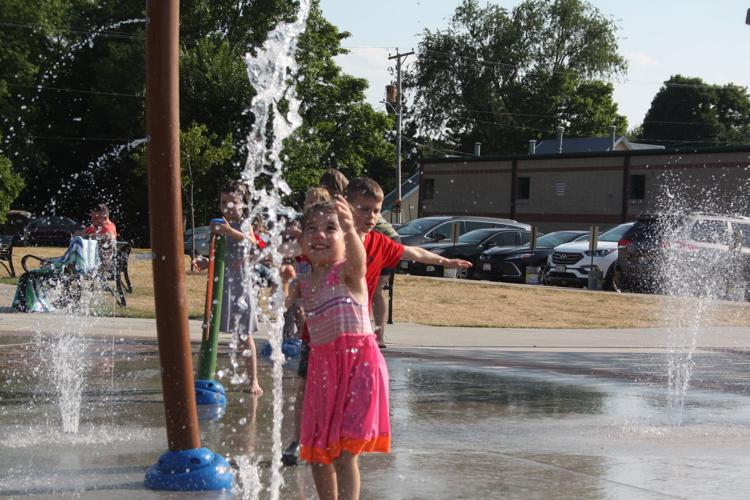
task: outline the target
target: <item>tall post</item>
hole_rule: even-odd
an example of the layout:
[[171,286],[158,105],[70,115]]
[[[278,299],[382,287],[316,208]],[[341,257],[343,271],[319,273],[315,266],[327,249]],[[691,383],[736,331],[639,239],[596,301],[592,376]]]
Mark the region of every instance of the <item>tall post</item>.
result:
[[180,166],[179,107],[179,62],[178,51],[179,29],[179,0],[150,0],[148,4],[147,55],[147,126],[149,139],[148,150],[149,214],[153,264],[155,305],[169,450],[174,451],[201,447],[194,392],[191,345],[189,336],[182,242],[182,215]]
[[[397,83],[397,166],[397,199],[400,208],[402,197],[402,174],[401,170],[402,142],[402,78],[401,74],[402,60],[415,53],[413,51],[406,53],[399,53],[397,48],[397,52],[395,56],[390,56],[389,60],[396,59]],[[402,223],[402,211],[399,209],[397,222]]]
[[179,77],[179,0],[149,0],[147,4],[146,90],[147,101],[149,217],[152,252],[156,320],[169,450],[146,473],[145,485],[151,489],[190,491],[199,490],[225,490],[232,487],[232,477],[228,461],[207,449],[201,448],[192,369],[192,353],[189,335],[182,236],[182,214],[180,166]]

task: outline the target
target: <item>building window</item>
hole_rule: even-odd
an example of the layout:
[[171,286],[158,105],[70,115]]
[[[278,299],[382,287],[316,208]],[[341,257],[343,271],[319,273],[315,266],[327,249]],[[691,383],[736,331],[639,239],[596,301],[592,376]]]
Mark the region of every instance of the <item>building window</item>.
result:
[[522,200],[528,200],[530,197],[530,177],[517,177],[517,199]]
[[423,199],[430,200],[434,198],[435,190],[435,179],[425,179],[423,184],[424,188]]
[[634,175],[630,175],[629,186],[629,196],[630,200],[644,200],[646,192],[646,182],[645,175],[639,174]]

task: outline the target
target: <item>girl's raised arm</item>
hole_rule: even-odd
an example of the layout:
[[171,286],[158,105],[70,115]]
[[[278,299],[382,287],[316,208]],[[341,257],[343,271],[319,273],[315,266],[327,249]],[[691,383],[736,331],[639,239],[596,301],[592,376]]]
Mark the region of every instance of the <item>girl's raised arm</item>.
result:
[[335,204],[340,226],[344,233],[344,241],[346,246],[344,270],[349,283],[358,283],[365,277],[366,269],[366,255],[363,243],[355,227],[352,214],[351,209],[347,201],[342,196],[338,195],[335,198]]

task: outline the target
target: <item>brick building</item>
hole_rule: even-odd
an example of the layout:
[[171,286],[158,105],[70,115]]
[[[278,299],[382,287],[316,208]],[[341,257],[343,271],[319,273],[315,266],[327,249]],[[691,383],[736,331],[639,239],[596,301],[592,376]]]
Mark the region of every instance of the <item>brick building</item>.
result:
[[641,213],[670,210],[719,212],[750,215],[750,145],[697,149],[654,149],[459,158],[433,158],[423,160],[418,193],[418,216],[467,214],[508,218],[535,225],[544,231],[579,228],[598,225],[604,228],[633,219]]

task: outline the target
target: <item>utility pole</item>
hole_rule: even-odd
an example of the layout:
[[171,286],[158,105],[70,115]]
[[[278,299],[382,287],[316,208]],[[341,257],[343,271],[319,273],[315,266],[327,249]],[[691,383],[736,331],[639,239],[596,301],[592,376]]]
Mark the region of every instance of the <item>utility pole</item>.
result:
[[402,80],[401,76],[402,60],[415,52],[399,53],[398,48],[395,56],[389,56],[389,60],[396,60],[397,82],[397,102],[396,106],[397,116],[397,205],[399,208],[397,222],[402,223],[402,217],[401,206],[402,190],[401,167],[401,151],[402,147],[401,143],[402,129]]

